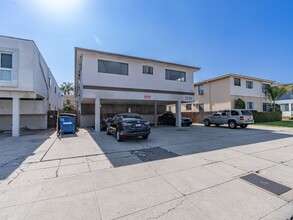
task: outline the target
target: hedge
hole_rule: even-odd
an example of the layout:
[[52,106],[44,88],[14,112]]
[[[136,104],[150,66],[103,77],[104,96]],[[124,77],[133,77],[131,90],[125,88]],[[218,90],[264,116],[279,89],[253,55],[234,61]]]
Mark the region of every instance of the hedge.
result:
[[267,122],[280,121],[282,120],[282,112],[262,112],[252,111],[254,118],[255,123]]

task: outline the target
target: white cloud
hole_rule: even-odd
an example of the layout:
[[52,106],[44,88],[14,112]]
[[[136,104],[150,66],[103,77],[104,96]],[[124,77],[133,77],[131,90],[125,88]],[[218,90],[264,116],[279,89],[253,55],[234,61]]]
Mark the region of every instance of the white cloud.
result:
[[94,35],[94,39],[98,45],[102,45],[102,42],[100,38],[96,35]]

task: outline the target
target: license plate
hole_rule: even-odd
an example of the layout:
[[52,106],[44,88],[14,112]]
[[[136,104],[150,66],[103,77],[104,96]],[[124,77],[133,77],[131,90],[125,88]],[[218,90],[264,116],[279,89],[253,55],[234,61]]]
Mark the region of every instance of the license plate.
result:
[[134,126],[138,127],[141,127],[141,124],[137,124]]

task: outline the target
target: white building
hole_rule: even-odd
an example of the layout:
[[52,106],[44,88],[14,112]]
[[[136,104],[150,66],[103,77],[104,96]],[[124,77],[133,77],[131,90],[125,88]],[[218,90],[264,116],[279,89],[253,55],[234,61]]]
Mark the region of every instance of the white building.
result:
[[279,104],[282,112],[282,117],[285,118],[291,118],[289,117],[293,116],[293,87],[292,85],[292,89],[286,94],[279,99],[276,103]]
[[[195,67],[154,60],[135,57],[80,48],[75,48],[75,93],[78,105],[78,109],[80,114],[80,126],[95,126],[96,131],[100,131],[100,120],[111,114],[126,112],[134,112],[140,114],[152,123],[157,124],[157,114],[165,112],[167,104],[176,104],[177,108],[177,122],[181,121],[181,103],[193,101],[194,93],[194,86],[193,82],[194,72],[200,69]],[[176,125],[181,127],[181,122]]]
[[56,110],[62,107],[61,93],[59,87],[36,45],[34,42],[35,41],[4,36],[0,36],[0,122],[0,130],[12,130],[12,136],[19,136],[20,129],[24,127],[30,129],[47,129],[47,114],[48,110]]

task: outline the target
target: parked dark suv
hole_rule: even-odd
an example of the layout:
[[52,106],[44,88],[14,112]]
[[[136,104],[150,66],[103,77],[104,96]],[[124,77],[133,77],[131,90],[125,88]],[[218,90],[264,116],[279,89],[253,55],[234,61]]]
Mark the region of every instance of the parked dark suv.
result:
[[[167,112],[161,116],[158,117],[158,122],[161,124],[174,125],[175,127],[176,123],[176,115],[174,113],[170,112]],[[190,118],[185,117],[181,117],[181,125],[184,126],[188,126],[192,124],[192,119]]]
[[119,113],[121,114],[117,114],[113,117],[106,130],[106,132],[109,136],[111,134],[115,136],[118,142],[127,137],[136,137],[140,136],[144,139],[147,139],[150,133],[150,123],[142,118],[139,114],[131,113]]

